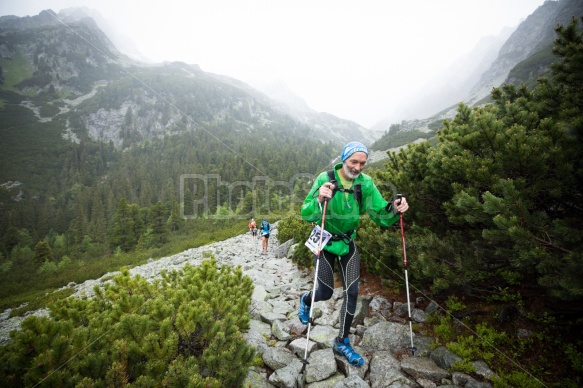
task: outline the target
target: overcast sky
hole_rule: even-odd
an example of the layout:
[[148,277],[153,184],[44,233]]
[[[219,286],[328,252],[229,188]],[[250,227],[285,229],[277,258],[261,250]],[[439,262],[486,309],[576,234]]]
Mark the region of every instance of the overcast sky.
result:
[[68,7],[85,6],[96,10],[117,29],[132,40],[143,55],[153,61],[176,60],[200,65],[203,70],[228,75],[253,84],[281,79],[313,109],[331,113],[369,127],[388,116],[398,117],[398,107],[403,101],[407,101],[438,73],[474,47],[481,37],[499,34],[505,26],[515,27],[546,0],[295,0],[139,0],[0,0],[0,15],[35,15],[45,8],[57,12]]

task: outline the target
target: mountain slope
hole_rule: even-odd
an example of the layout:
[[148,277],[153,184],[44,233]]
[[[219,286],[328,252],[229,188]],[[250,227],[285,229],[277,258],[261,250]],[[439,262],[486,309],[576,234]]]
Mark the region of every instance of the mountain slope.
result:
[[541,45],[545,46],[550,39],[554,39],[554,35],[549,37],[548,30],[550,26],[554,26],[557,21],[555,16],[557,11],[566,1],[561,2],[547,1],[524,20],[518,27],[501,48],[496,59],[487,71],[483,73],[479,81],[472,88],[466,101],[470,103],[474,103],[489,95],[491,91],[492,87],[498,87],[505,81],[510,71],[519,63],[535,53],[538,52]]
[[[430,114],[422,119],[404,120],[397,127],[387,121],[383,121],[371,128],[378,130],[384,130],[385,134],[371,147],[381,151],[388,144],[392,147],[398,147],[407,143],[389,141],[397,132],[418,131],[422,136],[400,135],[401,139],[408,142],[416,139],[429,138],[434,135],[442,120],[448,118],[453,118],[457,110],[457,103],[462,102],[471,106],[480,104],[488,100],[492,87],[498,87],[505,83],[519,84],[524,83],[532,87],[539,76],[544,75],[547,68],[556,59],[552,54],[551,50],[556,34],[554,30],[557,24],[567,25],[572,17],[583,16],[583,2],[576,0],[561,0],[557,1],[547,1],[524,20],[500,47],[496,57],[485,71],[479,76],[479,80],[474,84],[467,83],[460,85],[450,82],[435,90],[428,90],[429,95],[433,95],[436,101],[450,101],[450,97],[456,94],[456,90],[465,89],[467,94],[459,96],[457,101],[448,106],[443,106],[440,111]],[[420,96],[420,104],[427,104],[425,96]],[[377,156],[377,160],[386,156],[386,152],[380,152]],[[477,77],[474,75],[465,79],[469,82]]]
[[[482,38],[471,51],[457,60],[448,68],[439,74],[428,84],[423,89],[423,93],[417,97],[414,104],[410,104],[398,111],[403,120],[410,120],[428,117],[444,109],[456,104],[467,97],[473,85],[477,83],[482,75],[489,67],[496,58],[499,50],[514,30],[506,27],[499,35]],[[395,123],[390,119],[384,119],[370,128],[376,131],[383,131]]]
[[[370,143],[376,138],[366,129],[350,121],[314,112],[307,108],[300,113],[241,82],[228,77],[203,72],[198,66],[179,63],[148,65],[132,60],[119,53],[94,22],[81,11],[73,12],[69,10],[57,16],[49,10],[36,16],[23,18],[5,17],[0,18],[0,28],[3,38],[0,48],[2,55],[1,65],[6,76],[4,88],[31,96],[22,100],[24,105],[45,113],[44,121],[50,119],[48,112],[56,112],[56,104],[61,110],[82,111],[81,116],[90,137],[97,140],[113,141],[116,146],[124,144],[123,118],[130,122],[132,117],[126,117],[128,110],[137,119],[134,128],[140,133],[133,137],[145,139],[163,136],[181,130],[181,122],[188,127],[196,128],[216,120],[233,120],[249,130],[264,130],[271,123],[278,122],[296,128],[290,131],[304,137],[307,130],[314,139],[342,144],[355,138]],[[28,71],[15,78],[8,77],[18,72],[11,66],[19,57]],[[68,127],[67,131],[80,132],[80,128]],[[83,100],[78,108],[73,101]],[[136,111],[146,113],[146,116],[135,115]]]
[[274,82],[274,83],[258,86],[258,88],[271,98],[279,103],[280,108],[295,119],[321,132],[331,140],[337,142],[344,144],[348,141],[358,140],[367,145],[371,144],[382,135],[377,131],[367,129],[352,121],[339,118],[326,112],[318,112],[310,108],[302,98],[293,93],[285,83],[281,82]]

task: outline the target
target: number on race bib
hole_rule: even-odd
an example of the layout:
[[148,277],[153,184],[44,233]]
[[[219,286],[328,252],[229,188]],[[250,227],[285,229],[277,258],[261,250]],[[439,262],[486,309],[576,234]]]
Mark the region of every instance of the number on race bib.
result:
[[331,238],[331,234],[325,230],[321,229],[319,225],[316,225],[312,231],[308,239],[305,244],[314,254],[318,254],[318,246],[320,242],[320,238],[322,238],[322,247],[324,247]]

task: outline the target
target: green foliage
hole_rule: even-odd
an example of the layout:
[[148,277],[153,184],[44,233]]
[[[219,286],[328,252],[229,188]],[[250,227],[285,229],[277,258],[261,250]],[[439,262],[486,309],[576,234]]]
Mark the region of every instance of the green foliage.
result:
[[[565,350],[565,354],[567,358],[570,362],[574,371],[580,374],[583,374],[583,352],[577,349],[574,344],[567,344]],[[581,340],[578,341],[578,345],[581,349]]]
[[23,228],[17,228],[13,226],[7,228],[6,233],[2,236],[1,240],[4,247],[6,251],[11,252],[15,247],[26,248],[32,248],[33,240],[28,230]]
[[23,316],[25,313],[43,308],[45,308],[58,300],[64,299],[68,297],[74,293],[74,289],[70,288],[65,288],[52,292],[39,294],[34,298],[30,298],[28,302],[23,306],[13,309],[9,317]]
[[[578,370],[581,366],[581,352],[578,348],[581,344],[567,344],[558,336],[565,328],[559,327],[553,319],[543,317],[544,324],[539,326],[539,330],[531,336],[523,337],[516,337],[514,333],[516,326],[509,331],[503,330],[499,326],[493,326],[486,321],[473,325],[470,320],[464,321],[464,327],[469,330],[460,330],[459,322],[455,322],[451,315],[436,313],[432,319],[435,324],[433,328],[436,336],[436,345],[442,344],[463,359],[451,369],[469,374],[474,366],[470,363],[475,360],[484,360],[495,372],[500,377],[495,380],[495,387],[517,387],[544,386],[537,378],[547,376],[552,379],[548,382],[564,387],[575,387],[580,385]],[[558,352],[555,350],[563,348],[565,352]]]
[[65,256],[62,257],[58,264],[58,268],[61,269],[65,268],[73,263],[70,257],[65,255]]
[[57,263],[52,261],[45,260],[36,271],[37,274],[53,274],[66,268],[72,264],[72,260],[66,255]]
[[4,260],[0,261],[0,273],[5,273],[11,270],[13,263],[12,261],[8,260]]
[[122,198],[119,203],[116,210],[110,237],[110,243],[112,247],[119,247],[125,252],[133,250],[136,246],[141,235],[144,230],[142,219],[139,206],[136,204],[128,204],[126,200]]
[[256,354],[241,335],[249,326],[248,309],[253,288],[251,279],[244,276],[240,268],[218,267],[214,259],[205,261],[197,269],[188,265],[181,270],[164,274],[162,279],[151,283],[140,277],[130,277],[128,269],[115,277],[113,284],[106,285],[104,290],[96,287],[96,297],[89,299],[70,298],[56,302],[51,309],[53,319],[30,317],[23,322],[21,331],[15,332],[10,343],[2,348],[0,377],[12,386],[27,386],[36,384],[66,386],[116,386],[121,384],[186,386],[190,384],[198,386],[235,386],[241,383]]
[[303,244],[307,241],[314,226],[303,220],[297,215],[291,215],[281,220],[278,224],[278,237],[279,241],[284,242],[293,239],[295,243],[299,244],[295,250],[291,259],[297,264],[309,268],[313,266],[313,253]]
[[446,347],[461,357],[466,361],[481,359],[488,363],[490,363],[494,357],[494,350],[498,348],[501,344],[507,343],[509,339],[505,332],[496,330],[483,324],[476,325],[476,336],[471,335],[462,337],[461,336],[454,342],[449,342]]
[[81,245],[81,250],[82,252],[86,252],[90,250],[92,247],[93,240],[92,240],[90,236],[86,235],[85,235],[82,240]]
[[29,265],[33,263],[34,252],[27,246],[22,246],[19,244],[14,247],[11,252],[10,255],[11,260],[20,265]]
[[497,378],[493,380],[495,388],[526,388],[543,387],[545,386],[541,381],[522,371],[514,371],[502,374]]
[[33,66],[25,57],[19,49],[11,59],[0,58],[0,65],[2,69],[2,73],[4,82],[2,84],[4,88],[9,88],[13,90],[13,86],[24,80],[32,76],[33,72]]
[[437,343],[446,344],[449,342],[454,340],[457,336],[457,334],[453,327],[451,323],[451,318],[442,315],[439,319],[439,323],[435,325],[433,329],[435,333],[438,337]]
[[[455,371],[471,375],[472,374],[476,372],[476,366],[472,364],[472,362],[465,359],[465,358],[461,361],[457,361],[453,364],[451,368],[452,372]],[[455,352],[455,351],[449,347],[447,348]]]
[[459,299],[456,295],[450,295],[447,300],[446,303],[447,310],[451,312],[461,311],[465,309],[466,309],[466,305],[461,301]]
[[522,305],[522,297],[520,293],[511,293],[507,287],[503,288],[499,288],[497,293],[493,294],[488,300],[494,302],[515,303],[513,304]]
[[149,246],[154,246],[158,247],[163,245],[168,242],[168,237],[169,231],[167,222],[170,216],[170,212],[162,202],[159,201],[148,209],[147,218],[147,222],[151,236],[152,236]]
[[379,230],[378,226],[367,217],[362,219],[357,234],[356,243],[359,248],[359,252],[361,259],[361,265],[366,268],[369,273],[375,274],[387,279],[394,278],[399,279],[402,272],[403,259],[402,255],[400,231],[398,231],[396,226]]
[[57,264],[48,260],[43,262],[42,263],[37,270],[38,275],[39,274],[52,274],[56,272],[57,272],[58,268]]
[[11,261],[17,263],[23,261],[25,256],[29,258],[28,264],[12,265],[10,271],[0,274],[0,308],[13,308],[27,302],[33,302],[44,295],[62,287],[71,282],[81,283],[89,279],[97,279],[109,272],[117,271],[124,266],[133,266],[146,263],[148,259],[164,257],[196,247],[223,240],[238,235],[245,230],[246,220],[190,220],[180,232],[169,236],[169,242],[163,246],[150,248],[126,253],[121,251],[111,252],[101,244],[94,244],[94,250],[83,253],[75,252],[68,262],[67,255],[62,256],[55,272],[51,273],[36,273],[37,268],[32,264],[32,252],[29,248],[21,249],[16,247]]
[[512,83],[516,86],[523,84],[530,88],[534,88],[536,85],[536,79],[542,76],[547,76],[549,67],[556,59],[552,52],[552,44],[549,44],[548,46],[542,49],[537,53],[531,55],[526,59],[515,66],[508,75],[507,79],[512,81]]
[[44,263],[52,261],[53,257],[52,251],[49,245],[46,241],[41,241],[37,243],[35,247],[34,258],[33,258],[36,263]]
[[[583,98],[581,57],[583,48],[581,32],[574,22],[571,26],[557,28],[558,36],[554,50],[559,59],[552,67],[552,80],[541,79],[534,90],[507,85],[493,91],[491,104],[473,109],[460,103],[455,119],[445,122],[438,134],[438,144],[433,146],[426,142],[409,146],[406,150],[391,155],[386,169],[375,174],[378,181],[392,183],[381,189],[396,187],[408,198],[412,209],[404,215],[409,224],[407,245],[408,255],[415,258],[411,265],[412,278],[438,292],[459,290],[486,298],[507,286],[509,295],[517,295],[516,287],[544,287],[549,297],[575,301],[583,299],[583,255],[583,210],[579,200],[583,195],[583,163],[581,158],[583,118],[580,102]],[[391,257],[391,250],[397,251],[396,235],[368,231],[361,251],[375,252],[376,257]],[[365,265],[373,271],[380,271],[374,260],[368,258]],[[391,197],[394,193],[386,191],[385,197]]]

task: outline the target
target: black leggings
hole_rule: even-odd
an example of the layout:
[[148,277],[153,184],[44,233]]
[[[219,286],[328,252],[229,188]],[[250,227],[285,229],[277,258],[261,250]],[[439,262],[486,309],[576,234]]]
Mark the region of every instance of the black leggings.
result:
[[[330,299],[333,295],[334,285],[333,272],[334,274],[334,263],[338,260],[343,290],[343,301],[339,318],[340,322],[339,338],[344,338],[348,337],[351,325],[355,314],[359,289],[360,261],[358,251],[353,241],[349,245],[349,251],[346,255],[338,256],[323,250],[318,269],[317,279],[318,283],[314,300],[316,302]],[[307,305],[311,305],[311,290],[304,300]],[[316,264],[316,257],[314,260],[314,267]]]

